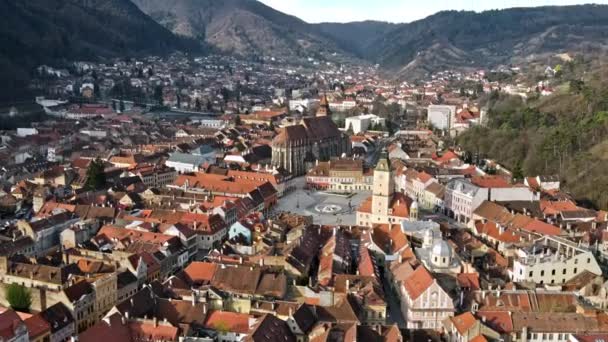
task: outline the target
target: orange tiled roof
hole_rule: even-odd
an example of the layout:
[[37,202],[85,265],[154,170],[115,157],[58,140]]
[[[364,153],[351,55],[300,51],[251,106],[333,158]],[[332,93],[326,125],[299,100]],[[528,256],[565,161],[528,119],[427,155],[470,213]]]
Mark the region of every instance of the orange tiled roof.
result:
[[497,176],[474,176],[471,178],[471,182],[476,185],[483,188],[507,188],[511,186],[504,177]]
[[212,311],[207,317],[204,324],[205,327],[217,330],[225,330],[229,332],[233,332],[241,334],[247,334],[249,331],[249,322],[250,316],[246,314],[223,311]]
[[434,280],[432,276],[424,266],[420,266],[404,281],[404,285],[407,292],[409,296],[412,300],[416,299],[423,293],[433,284]]
[[467,331],[473,327],[477,320],[476,319],[471,312],[466,312],[462,314],[457,316],[451,317],[450,319],[456,328],[458,332],[462,335],[465,335]]
[[188,278],[191,282],[202,283],[210,283],[214,275],[217,268],[217,264],[205,262],[193,262],[184,269],[184,273]]

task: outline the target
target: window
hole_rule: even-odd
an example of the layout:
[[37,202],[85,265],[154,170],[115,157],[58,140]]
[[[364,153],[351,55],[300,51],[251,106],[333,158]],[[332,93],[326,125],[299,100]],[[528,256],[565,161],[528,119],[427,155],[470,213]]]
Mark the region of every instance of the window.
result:
[[578,264],[578,259],[575,259],[574,262],[574,264]]
[[562,274],[565,275],[566,273],[566,269],[563,269],[563,270]]
[[539,275],[544,276],[544,270],[541,270],[541,274]]
[[552,275],[555,275],[556,274],[556,270],[554,268],[552,271]]
[[577,268],[574,268],[574,274],[578,273],[577,272]]
[[588,258],[587,261],[588,264],[590,264],[591,258]]
[[533,271],[530,271],[529,273],[529,277],[533,277]]

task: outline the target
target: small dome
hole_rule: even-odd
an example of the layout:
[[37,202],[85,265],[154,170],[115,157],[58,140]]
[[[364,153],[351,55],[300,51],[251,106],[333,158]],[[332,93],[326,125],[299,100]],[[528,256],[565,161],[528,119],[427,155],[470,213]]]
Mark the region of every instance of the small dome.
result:
[[442,240],[438,240],[433,244],[431,252],[433,256],[451,258],[452,256],[452,249],[446,241]]

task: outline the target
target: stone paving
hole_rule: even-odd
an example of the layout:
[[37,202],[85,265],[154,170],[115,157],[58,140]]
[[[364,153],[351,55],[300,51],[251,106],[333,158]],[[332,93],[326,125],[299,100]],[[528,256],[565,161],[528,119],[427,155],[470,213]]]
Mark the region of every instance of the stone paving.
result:
[[361,203],[372,194],[368,191],[364,191],[353,194],[336,194],[299,188],[279,199],[278,204],[273,211],[276,212],[290,212],[305,215],[313,216],[313,221],[316,224],[329,225],[335,224],[352,225],[356,224],[356,210]]

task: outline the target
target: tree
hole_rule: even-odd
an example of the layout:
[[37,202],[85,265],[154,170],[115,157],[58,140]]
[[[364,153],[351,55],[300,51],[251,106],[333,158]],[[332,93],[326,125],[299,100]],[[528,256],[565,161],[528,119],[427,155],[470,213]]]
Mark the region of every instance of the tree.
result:
[[347,132],[349,135],[353,135],[354,133],[352,122],[349,122],[349,126],[348,127]]
[[87,170],[86,177],[87,175],[86,181],[84,187],[87,190],[99,190],[103,188],[106,183],[104,162],[98,158],[92,161]]
[[121,99],[119,103],[119,109],[121,113],[125,111],[125,105],[124,100]]
[[32,302],[31,294],[29,290],[23,286],[18,284],[13,284],[6,285],[6,299],[10,305],[13,310],[24,312],[29,312]]
[[164,101],[163,100],[163,87],[159,85],[160,86],[156,86],[154,90],[154,97],[158,105],[162,106]]
[[523,173],[522,165],[521,161],[518,161],[516,166],[513,172],[512,177],[514,181],[519,180],[523,180],[524,176],[524,171]]
[[195,107],[196,111],[201,111],[201,103],[199,98],[196,98],[195,103]]
[[242,119],[241,121],[240,115],[236,115],[234,122],[235,126],[240,126],[242,123]]

